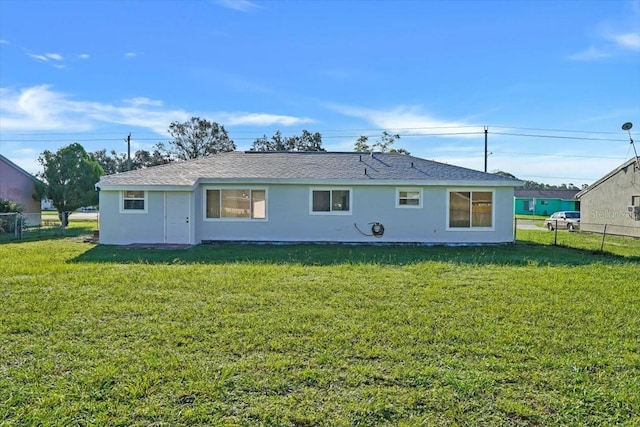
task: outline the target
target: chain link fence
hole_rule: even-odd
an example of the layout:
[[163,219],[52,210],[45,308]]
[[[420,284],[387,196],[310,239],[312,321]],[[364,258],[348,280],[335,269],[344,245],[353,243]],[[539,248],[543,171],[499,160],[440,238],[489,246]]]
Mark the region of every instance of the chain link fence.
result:
[[614,247],[627,246],[631,248],[637,248],[637,255],[640,256],[640,221],[637,226],[602,223],[594,223],[580,222],[580,226],[571,230],[565,225],[554,223],[550,228],[547,220],[543,219],[528,219],[514,218],[514,241],[522,239],[522,230],[537,230],[535,241],[542,243],[603,252]]
[[48,216],[44,216],[40,213],[0,213],[0,242],[33,238],[44,238],[53,234],[60,229],[61,223],[57,217]]

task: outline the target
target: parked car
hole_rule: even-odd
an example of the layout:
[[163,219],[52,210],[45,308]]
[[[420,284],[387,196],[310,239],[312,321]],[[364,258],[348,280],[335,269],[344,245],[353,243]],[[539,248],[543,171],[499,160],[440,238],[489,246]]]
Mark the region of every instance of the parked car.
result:
[[557,227],[559,229],[566,229],[570,231],[574,230],[579,229],[580,221],[580,211],[561,211],[559,212],[553,213],[550,217],[545,220],[545,226],[549,231],[553,230]]

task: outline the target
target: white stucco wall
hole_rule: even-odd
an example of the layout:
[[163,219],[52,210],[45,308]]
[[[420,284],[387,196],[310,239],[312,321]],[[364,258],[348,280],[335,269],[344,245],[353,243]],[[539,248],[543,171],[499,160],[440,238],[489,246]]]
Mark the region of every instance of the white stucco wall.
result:
[[[318,215],[309,213],[310,187],[305,185],[294,185],[244,186],[255,188],[265,188],[267,192],[267,220],[205,219],[204,200],[206,190],[225,187],[203,185],[195,193],[195,229],[196,241],[282,241],[286,242],[307,241],[342,242],[465,243],[490,243],[511,242],[513,238],[513,188],[494,189],[494,221],[492,230],[467,229],[452,231],[447,229],[447,207],[448,191],[464,191],[470,188],[440,187],[422,187],[423,202],[421,208],[396,208],[396,186],[339,186],[339,188],[349,188],[352,193],[352,214]],[[365,236],[356,229],[354,222],[364,233],[371,234],[371,222],[378,222],[384,225],[385,231],[382,237]]]
[[[306,185],[257,185],[229,186],[201,185],[190,196],[190,243],[196,244],[205,241],[264,241],[293,242],[305,241],[326,242],[368,242],[445,244],[458,243],[494,243],[511,242],[513,238],[513,188],[417,187],[422,189],[422,206],[418,208],[396,208],[397,186],[338,186],[351,190],[351,214],[310,214],[310,188],[320,188]],[[163,191],[148,191],[146,212],[126,213],[121,212],[121,191],[102,191],[100,193],[100,242],[104,244],[168,243],[165,222],[167,193]],[[267,189],[267,218],[263,220],[229,219],[205,219],[205,190],[219,188],[244,188]],[[447,203],[449,191],[469,191],[493,191],[494,218],[492,229],[465,229],[447,230]],[[354,224],[367,234],[371,234],[371,222],[378,222],[384,225],[385,231],[381,238],[363,235]]]
[[[107,244],[156,243],[172,243],[166,241],[165,207],[166,193],[162,191],[147,191],[147,207],[146,212],[121,212],[121,191],[103,191],[100,194],[100,243]],[[193,227],[189,238],[193,242]]]

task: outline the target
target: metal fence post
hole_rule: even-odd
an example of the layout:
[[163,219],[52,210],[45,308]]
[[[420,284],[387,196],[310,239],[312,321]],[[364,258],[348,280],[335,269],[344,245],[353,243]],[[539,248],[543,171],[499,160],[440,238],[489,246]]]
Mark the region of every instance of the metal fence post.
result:
[[606,233],[607,228],[607,224],[604,224],[603,234],[602,235],[602,239],[601,243],[600,252],[603,252],[604,245]]
[[554,233],[554,245],[557,245],[557,241],[558,225],[558,221],[556,218],[555,222]]

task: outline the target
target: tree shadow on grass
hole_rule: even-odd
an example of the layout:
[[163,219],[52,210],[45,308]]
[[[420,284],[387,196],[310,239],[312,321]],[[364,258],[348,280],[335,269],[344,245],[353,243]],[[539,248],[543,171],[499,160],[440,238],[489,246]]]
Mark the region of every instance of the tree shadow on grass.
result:
[[179,264],[215,264],[238,263],[293,264],[316,266],[350,264],[404,265],[428,261],[435,261],[479,265],[491,265],[536,266],[553,265],[576,266],[596,263],[615,264],[628,263],[635,264],[640,263],[640,256],[627,257],[579,249],[557,246],[552,246],[526,241],[520,241],[515,244],[472,246],[376,245],[316,244],[288,244],[284,245],[224,243],[205,244],[183,248],[167,247],[130,247],[103,245],[96,246],[75,258],[72,262],[113,263]]

